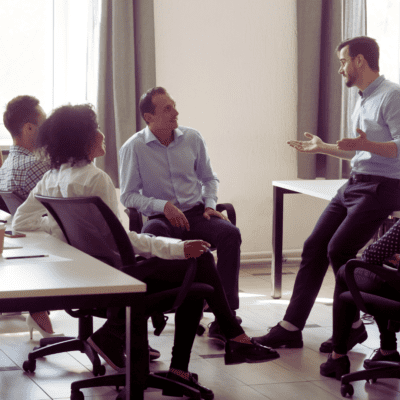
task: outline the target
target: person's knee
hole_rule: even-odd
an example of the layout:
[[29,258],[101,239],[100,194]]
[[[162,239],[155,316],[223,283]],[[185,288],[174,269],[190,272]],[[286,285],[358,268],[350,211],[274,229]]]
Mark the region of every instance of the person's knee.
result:
[[241,233],[239,229],[234,225],[232,225],[225,229],[221,232],[220,239],[222,241],[228,242],[232,245],[240,246],[242,241],[241,237]]

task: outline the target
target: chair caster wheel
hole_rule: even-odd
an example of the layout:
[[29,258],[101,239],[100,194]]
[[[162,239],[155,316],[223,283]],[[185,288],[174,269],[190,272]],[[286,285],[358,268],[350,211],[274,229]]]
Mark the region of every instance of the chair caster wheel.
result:
[[206,330],[204,326],[200,324],[197,328],[197,332],[196,332],[198,336],[202,336],[204,334],[205,330]]
[[354,389],[352,385],[350,384],[342,384],[341,387],[341,395],[345,398],[348,393],[350,397],[351,396],[354,394]]
[[84,400],[84,396],[82,392],[78,390],[79,391],[75,391],[71,392],[70,400],[71,399],[72,400]]
[[93,372],[94,376],[101,376],[105,375],[106,371],[106,370],[105,366],[100,364],[101,365],[95,366],[93,368]]
[[29,372],[34,372],[36,368],[36,360],[26,360],[25,362],[24,360],[23,367],[24,371]]

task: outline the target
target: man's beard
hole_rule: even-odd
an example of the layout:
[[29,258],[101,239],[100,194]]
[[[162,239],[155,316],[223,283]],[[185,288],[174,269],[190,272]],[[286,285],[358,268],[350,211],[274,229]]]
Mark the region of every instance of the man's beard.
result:
[[346,82],[345,83],[348,88],[350,88],[354,86],[356,80],[354,75],[348,75],[348,78]]

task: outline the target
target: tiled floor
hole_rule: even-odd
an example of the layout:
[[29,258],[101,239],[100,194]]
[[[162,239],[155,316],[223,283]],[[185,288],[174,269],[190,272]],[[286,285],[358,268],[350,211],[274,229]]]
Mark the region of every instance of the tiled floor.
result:
[[[199,374],[201,383],[214,390],[216,400],[240,400],[247,399],[256,400],[325,399],[340,399],[340,382],[333,379],[320,376],[319,365],[326,360],[326,356],[318,352],[319,345],[331,335],[331,307],[334,282],[332,271],[329,270],[303,334],[304,349],[285,349],[279,350],[281,358],[267,363],[224,366],[223,351],[220,345],[204,336],[196,338],[191,360],[190,370]],[[28,400],[69,399],[71,382],[90,376],[90,361],[79,352],[51,356],[38,360],[35,373],[25,373],[22,369],[22,364],[31,348],[36,344],[40,337],[38,333],[34,333],[34,340],[30,342],[23,316],[0,316],[0,400]],[[282,317],[291,294],[297,266],[285,267],[283,281],[283,296],[281,300],[273,300],[270,296],[270,276],[268,267],[246,266],[241,269],[240,279],[241,305],[238,313],[243,319],[243,327],[250,336],[258,336],[267,332],[267,328],[276,324]],[[395,379],[385,379],[373,384],[358,381],[353,385],[355,390],[354,399],[400,399],[400,382]],[[161,351],[162,355],[159,361],[151,363],[153,370],[168,369],[174,328],[172,317],[162,335],[158,338],[150,334],[150,344]],[[352,372],[362,368],[362,361],[380,344],[376,325],[367,325],[369,339],[361,345],[357,345],[349,354]],[[67,335],[74,335],[77,331],[76,321],[60,310],[51,314],[55,330],[63,332]],[[108,400],[115,399],[117,393],[114,388],[84,389],[85,399]],[[176,399],[172,397],[162,397],[159,391],[152,390],[145,393],[145,399]],[[211,315],[207,314],[203,321],[207,324],[212,321]],[[95,326],[99,326],[104,322],[98,319]],[[113,371],[107,366],[108,373]]]

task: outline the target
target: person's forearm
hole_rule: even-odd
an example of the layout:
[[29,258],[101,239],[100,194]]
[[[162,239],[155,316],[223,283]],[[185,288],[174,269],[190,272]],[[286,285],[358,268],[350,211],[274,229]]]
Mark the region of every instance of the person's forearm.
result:
[[355,153],[354,151],[340,150],[336,144],[332,144],[324,143],[323,144],[318,152],[318,153],[332,156],[343,159],[350,160],[354,157]]
[[362,149],[362,150],[367,151],[371,153],[376,154],[383,157],[390,158],[396,158],[397,156],[397,147],[396,143],[392,141],[388,142],[377,142],[369,141],[370,140],[366,141]]

